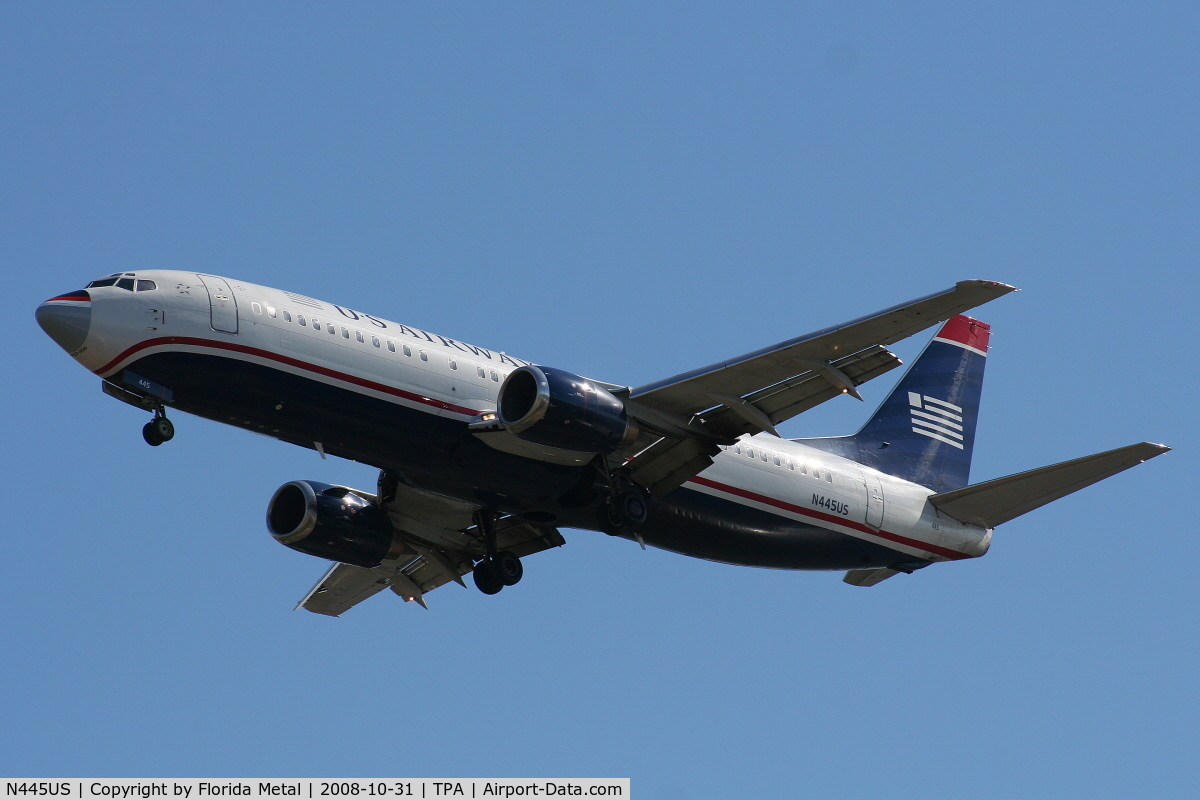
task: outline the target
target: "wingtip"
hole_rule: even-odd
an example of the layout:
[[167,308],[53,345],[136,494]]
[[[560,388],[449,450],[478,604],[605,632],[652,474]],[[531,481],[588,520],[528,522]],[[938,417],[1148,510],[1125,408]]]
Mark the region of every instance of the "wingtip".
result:
[[1021,291],[1019,288],[1002,282],[982,279],[972,279],[970,280],[960,281],[958,285],[969,285],[976,286],[993,287],[1003,293],[1001,294]]

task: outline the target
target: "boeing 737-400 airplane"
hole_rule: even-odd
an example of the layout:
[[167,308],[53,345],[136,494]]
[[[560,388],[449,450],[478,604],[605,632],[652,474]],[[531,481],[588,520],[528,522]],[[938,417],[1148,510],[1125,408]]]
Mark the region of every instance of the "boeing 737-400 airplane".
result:
[[[1163,445],[1142,443],[970,486],[969,475],[990,327],[962,314],[1015,288],[974,279],[926,297],[651,384],[631,387],[594,380],[302,295],[207,274],[151,270],[114,274],[42,303],[35,316],[47,335],[101,380],[104,393],[153,414],[142,434],[155,447],[175,435],[166,411],[176,409],[379,468],[375,492],[305,480],[290,481],[275,492],[265,514],[271,536],[292,549],[336,562],[299,604],[312,612],[335,616],[384,589],[424,606],[427,592],[471,573],[479,590],[492,595],[522,579],[522,557],[564,544],[559,528],[591,529],[691,556],[738,565],[801,570],[845,570],[845,582],[862,587],[939,562],[983,556],[997,525],[1165,452]],[[775,425],[842,393],[858,397],[857,386],[901,364],[886,346],[942,322],[936,334],[864,427],[850,437],[781,439]]]

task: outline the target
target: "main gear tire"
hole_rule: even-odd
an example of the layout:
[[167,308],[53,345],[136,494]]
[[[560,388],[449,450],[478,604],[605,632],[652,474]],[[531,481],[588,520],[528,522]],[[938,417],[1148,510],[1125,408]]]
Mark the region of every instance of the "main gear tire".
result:
[[620,535],[633,531],[647,520],[649,509],[649,495],[643,488],[632,483],[618,491],[609,497],[601,511],[603,531],[611,535]]
[[519,557],[508,551],[501,551],[492,558],[492,565],[495,576],[504,586],[511,586],[517,584],[523,576],[523,566]]
[[503,589],[505,584],[499,578],[490,560],[486,559],[474,566],[473,577],[475,584],[482,593],[489,595],[497,594]]

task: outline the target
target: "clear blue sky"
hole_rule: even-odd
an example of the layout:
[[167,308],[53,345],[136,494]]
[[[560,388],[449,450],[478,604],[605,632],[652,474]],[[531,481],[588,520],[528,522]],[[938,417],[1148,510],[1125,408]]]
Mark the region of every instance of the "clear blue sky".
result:
[[[0,231],[8,369],[3,404],[4,490],[0,772],[7,776],[632,777],[636,798],[821,797],[1183,797],[1196,791],[1197,767],[1196,277],[1200,182],[1200,8],[1194,3],[807,3],[771,4],[7,3],[0,7]],[[373,471],[185,415],[171,444],[152,450],[139,437],[144,415],[114,401],[34,325],[36,303],[108,272],[142,268],[197,269],[297,291],[604,380],[638,385],[978,277],[1023,288],[977,312],[995,328],[973,478],[978,481],[1146,439],[1177,451],[1000,528],[990,555],[859,590],[834,573],[792,573],[719,566],[572,530],[566,547],[528,559],[523,584],[492,599],[451,585],[430,595],[430,612],[382,595],[336,620],[290,610],[326,566],[271,542],[262,519],[271,491],[294,477],[372,487]],[[867,387],[865,406],[845,397],[787,424],[788,436],[850,433],[890,385],[888,376]]]

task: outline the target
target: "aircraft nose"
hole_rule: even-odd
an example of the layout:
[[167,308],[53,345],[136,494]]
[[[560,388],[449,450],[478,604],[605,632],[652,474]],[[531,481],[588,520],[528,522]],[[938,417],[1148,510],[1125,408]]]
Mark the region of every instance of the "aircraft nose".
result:
[[83,345],[89,331],[91,319],[91,304],[90,295],[85,291],[77,291],[54,297],[41,304],[36,311],[37,322],[47,335],[68,353],[74,353]]

